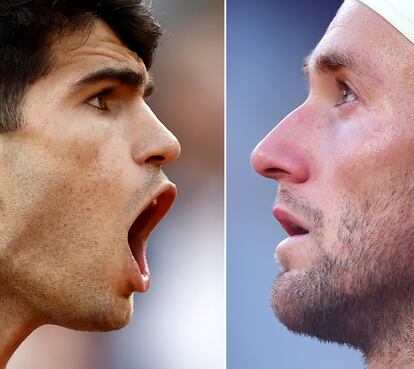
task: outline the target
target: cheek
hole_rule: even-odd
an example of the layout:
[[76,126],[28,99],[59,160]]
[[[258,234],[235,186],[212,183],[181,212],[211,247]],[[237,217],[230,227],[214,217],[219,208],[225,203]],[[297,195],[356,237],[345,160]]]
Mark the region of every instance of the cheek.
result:
[[373,121],[370,125],[366,122],[344,122],[337,131],[333,132],[329,138],[321,148],[321,155],[322,159],[317,179],[319,186],[319,195],[325,218],[325,238],[328,249],[338,242],[338,232],[343,226],[343,217],[350,207],[358,210],[376,203],[384,204],[396,190],[395,183],[401,182],[402,177],[405,182],[412,181],[407,174],[412,173],[414,165],[412,145],[407,137],[393,128],[393,123],[387,126]]
[[[80,223],[80,229],[84,225],[90,224],[101,225],[101,231],[107,229],[104,225],[118,220],[121,209],[134,189],[133,178],[129,174],[126,153],[120,143],[113,139],[105,139],[95,135],[94,139],[83,138],[92,136],[84,135],[77,138],[65,136],[48,137],[32,145],[17,146],[11,156],[7,169],[8,184],[7,185],[9,213],[13,213],[15,219],[21,219],[21,232],[25,232],[26,223],[41,222],[41,226],[33,229],[50,228],[58,228],[67,225]],[[60,228],[60,234],[66,233]],[[74,231],[73,238],[78,233]]]
[[125,197],[129,190],[128,185],[128,172],[131,166],[132,158],[128,151],[128,146],[113,127],[103,126],[91,126],[80,131],[75,127],[62,135],[57,135],[52,139],[53,145],[50,150],[53,154],[51,166],[58,165],[57,174],[64,190],[77,204],[80,200],[90,204],[99,212],[105,209],[110,213],[112,206],[125,201]]
[[412,138],[408,137],[402,130],[395,129],[396,125],[390,120],[389,124],[374,122],[350,122],[349,126],[342,127],[330,141],[325,150],[324,155],[326,162],[323,177],[327,181],[326,186],[335,189],[335,191],[356,196],[369,193],[373,188],[380,186],[384,182],[388,183],[400,173],[411,171],[414,167],[412,143]]

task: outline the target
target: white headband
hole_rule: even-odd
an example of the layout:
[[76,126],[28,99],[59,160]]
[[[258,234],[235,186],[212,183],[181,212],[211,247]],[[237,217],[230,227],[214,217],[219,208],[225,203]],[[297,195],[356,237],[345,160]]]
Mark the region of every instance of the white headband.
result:
[[358,0],[360,1],[380,15],[413,43],[414,43],[414,0]]

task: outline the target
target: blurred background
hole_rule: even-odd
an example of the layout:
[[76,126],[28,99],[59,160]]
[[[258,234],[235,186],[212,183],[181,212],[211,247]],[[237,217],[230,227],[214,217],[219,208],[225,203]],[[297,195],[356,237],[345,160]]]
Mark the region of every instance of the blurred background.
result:
[[361,354],[344,347],[319,343],[314,339],[292,335],[276,320],[269,305],[271,283],[279,271],[273,258],[276,245],[286,236],[272,214],[272,206],[276,191],[276,183],[261,177],[250,168],[249,161],[250,153],[257,143],[288,113],[303,102],[307,94],[307,85],[302,72],[303,60],[317,44],[342,2],[338,0],[301,0],[291,1],[269,0],[227,0],[227,211],[227,369],[327,369],[364,368]]
[[165,31],[152,71],[155,81],[155,94],[147,101],[156,114],[179,139],[183,150],[180,159],[165,171],[178,186],[179,194],[173,209],[151,237],[148,257],[152,275],[152,287],[146,295],[135,295],[135,314],[129,326],[117,332],[105,333],[82,333],[47,325],[34,332],[19,348],[9,364],[8,369],[186,369],[225,369],[224,222],[224,156],[224,5],[222,0],[153,0],[154,13]]

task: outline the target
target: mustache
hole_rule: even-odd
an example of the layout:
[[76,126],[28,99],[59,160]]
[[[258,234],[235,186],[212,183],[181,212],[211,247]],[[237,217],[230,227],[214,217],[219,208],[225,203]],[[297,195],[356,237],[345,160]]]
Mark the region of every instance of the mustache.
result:
[[286,187],[282,188],[279,186],[277,195],[274,204],[275,207],[278,204],[283,204],[288,207],[291,211],[304,217],[311,226],[313,232],[320,233],[324,226],[324,216],[322,210],[316,207],[312,206],[310,201],[306,198],[297,194],[294,190]]
[[124,210],[125,213],[128,214],[135,211],[142,199],[147,197],[150,192],[155,188],[159,188],[167,179],[167,177],[162,170],[158,168],[154,170],[151,174],[146,177],[144,183],[138,188],[134,191],[127,205]]

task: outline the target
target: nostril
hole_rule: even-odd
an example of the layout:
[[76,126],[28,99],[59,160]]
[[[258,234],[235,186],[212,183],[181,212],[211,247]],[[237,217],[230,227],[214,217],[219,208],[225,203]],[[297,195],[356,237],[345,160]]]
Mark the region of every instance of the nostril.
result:
[[268,168],[264,170],[265,173],[269,175],[285,174],[289,174],[288,172],[282,169],[276,168]]
[[274,167],[270,167],[264,169],[261,174],[264,176],[275,180],[278,181],[284,178],[291,178],[292,176],[290,172],[286,170],[280,168]]
[[154,155],[152,156],[151,156],[144,161],[147,163],[163,163],[167,160],[166,159],[164,156],[160,155]]

